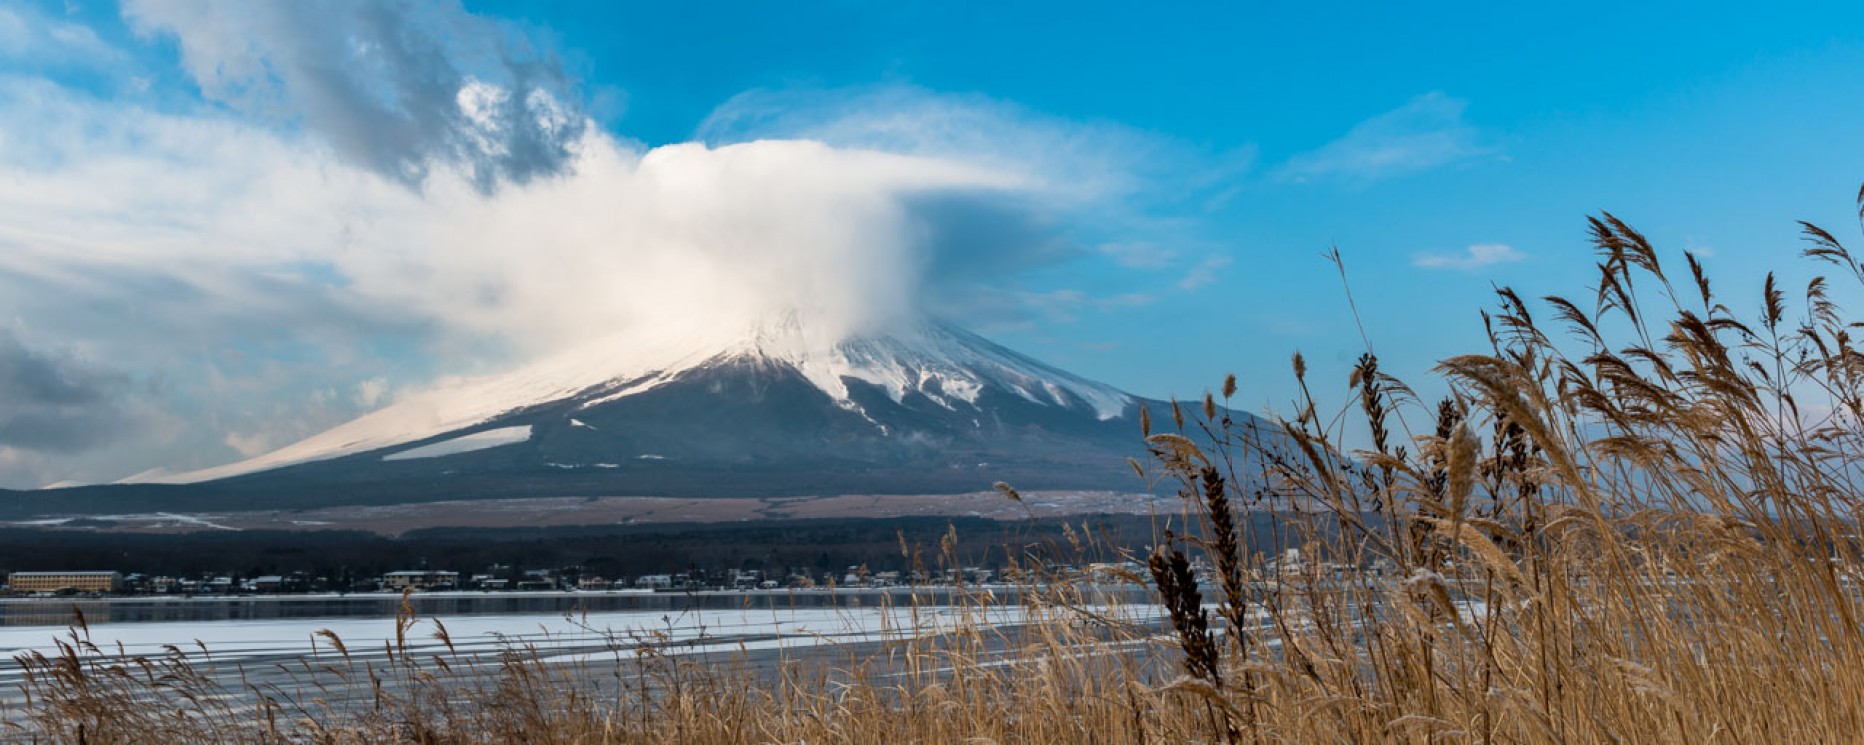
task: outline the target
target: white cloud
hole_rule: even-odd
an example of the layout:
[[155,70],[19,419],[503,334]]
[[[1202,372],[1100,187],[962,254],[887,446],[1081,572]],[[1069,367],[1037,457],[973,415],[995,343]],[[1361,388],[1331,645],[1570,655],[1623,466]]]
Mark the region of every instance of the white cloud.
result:
[[1501,264],[1517,262],[1526,258],[1525,254],[1511,246],[1500,244],[1479,244],[1469,246],[1462,254],[1448,254],[1427,252],[1416,254],[1413,258],[1413,266],[1437,269],[1449,269],[1469,271]]
[[330,144],[343,158],[388,177],[418,185],[437,162],[461,166],[484,191],[505,180],[520,182],[561,173],[575,157],[571,150],[589,124],[566,103],[572,99],[571,85],[554,58],[537,50],[522,34],[464,10],[457,0],[250,2],[242,0],[124,0],[124,16],[140,33],[172,35],[180,45],[183,66],[207,97],[245,112],[302,124]]
[[[1206,282],[1227,261],[1186,231],[1183,223],[1155,218],[1160,213],[1206,209],[1225,200],[1254,163],[1254,148],[1215,153],[1114,123],[1069,121],[982,96],[945,94],[910,86],[892,85],[845,89],[759,89],[740,94],[716,109],[696,131],[696,138],[713,143],[749,142],[768,137],[803,138],[843,148],[873,149],[983,167],[1012,180],[1015,192],[995,200],[996,206],[1013,205],[1013,211],[986,218],[942,216],[948,230],[925,288],[934,307],[967,323],[993,328],[1022,324],[1035,317],[1068,322],[1078,316],[1073,310],[1057,314],[1050,287],[1001,291],[1028,270],[1099,257],[1128,268],[1164,273],[1186,271],[1191,287]],[[1100,309],[1126,292],[1123,288],[1100,288],[1076,305]],[[1095,245],[1080,245],[1066,236],[1099,232],[1128,238]],[[1132,281],[1159,284],[1152,292],[1168,292],[1173,280],[1159,277]],[[971,286],[980,278],[987,279],[987,287]]]
[[[358,324],[419,326],[467,337],[502,336],[549,348],[621,325],[706,309],[748,316],[779,306],[808,305],[847,322],[888,316],[883,307],[912,302],[943,230],[989,215],[965,201],[994,202],[1030,192],[1018,177],[962,162],[837,148],[804,141],[761,141],[715,148],[690,143],[642,151],[598,134],[586,137],[572,175],[484,194],[459,170],[438,171],[418,194],[336,162],[302,140],[217,119],[126,111],[71,95],[13,95],[0,83],[0,106],[40,123],[38,142],[0,144],[0,165],[13,166],[13,178],[0,183],[0,246],[8,260],[0,273],[47,302],[60,299],[50,288],[85,294],[136,289],[153,320],[210,326],[216,332],[193,338],[210,343],[225,323],[265,329],[314,309],[336,327]],[[1022,260],[999,255],[999,267]]]
[[942,94],[911,86],[892,85],[841,89],[758,89],[739,94],[715,109],[697,129],[695,138],[710,143],[740,142],[765,137],[813,139],[841,147],[872,149],[969,162],[1017,175],[1051,199],[1089,202],[1124,219],[1135,215],[1123,206],[1129,202],[1203,204],[1217,198],[1254,166],[1255,150],[1249,147],[1227,152],[1212,152],[1115,123],[1069,120],[1033,112],[1015,104],[979,95]]
[[1315,150],[1292,157],[1276,171],[1283,180],[1308,181],[1337,178],[1355,181],[1369,181],[1431,170],[1497,154],[1499,149],[1488,143],[1484,133],[1464,119],[1467,102],[1435,91],[1411,100],[1403,106],[1357,124],[1343,136]]
[[1111,165],[1110,160],[1140,157],[1141,141],[1133,133],[1112,127],[1095,129],[1035,116],[1012,105],[974,96],[943,96],[907,86],[857,90],[753,90],[734,97],[714,110],[696,131],[696,139],[714,144],[743,142],[763,138],[809,139],[844,147],[870,149],[992,164],[1031,183],[1040,182],[1052,193],[1087,199],[1129,190],[1133,169]]

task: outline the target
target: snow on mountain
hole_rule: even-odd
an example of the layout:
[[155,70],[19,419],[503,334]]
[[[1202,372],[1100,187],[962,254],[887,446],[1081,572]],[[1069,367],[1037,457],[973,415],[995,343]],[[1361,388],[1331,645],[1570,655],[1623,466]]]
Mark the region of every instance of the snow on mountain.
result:
[[423,446],[384,455],[382,461],[412,460],[447,456],[525,442],[532,437],[534,427],[523,425],[482,431]]
[[[653,328],[619,336],[503,375],[449,380],[349,422],[276,451],[233,464],[181,474],[148,474],[143,483],[197,483],[404,445],[479,426],[510,413],[574,398],[580,411],[647,392],[698,371],[735,363],[794,370],[845,410],[868,416],[850,394],[849,381],[862,381],[884,390],[896,402],[915,392],[951,411],[977,411],[979,396],[986,389],[1004,390],[1032,403],[1077,412],[1104,421],[1119,417],[1135,400],[1119,390],[1058,370],[947,324],[923,319],[897,325],[883,333],[839,334],[805,322],[801,313],[789,312],[728,334],[705,328]],[[411,450],[387,458],[421,458]],[[888,431],[884,423],[874,422],[881,435]]]

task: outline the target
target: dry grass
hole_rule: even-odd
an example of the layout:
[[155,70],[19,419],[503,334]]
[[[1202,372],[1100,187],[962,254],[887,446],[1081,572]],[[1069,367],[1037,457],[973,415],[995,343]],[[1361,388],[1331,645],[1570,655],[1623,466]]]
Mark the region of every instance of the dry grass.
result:
[[[1489,322],[1491,349],[1442,362],[1451,397],[1421,403],[1368,352],[1352,374],[1352,404],[1329,417],[1310,395],[1267,430],[1230,421],[1213,396],[1198,412],[1173,407],[1170,432],[1146,424],[1156,459],[1141,471],[1182,491],[1183,514],[1163,517],[1160,543],[1139,568],[1168,618],[1156,626],[1099,619],[1070,584],[1047,581],[1023,596],[1035,621],[1017,636],[983,621],[893,644],[885,659],[750,675],[728,663],[696,665],[642,647],[615,660],[619,686],[599,688],[521,648],[507,649],[495,672],[463,672],[461,660],[391,651],[382,669],[324,661],[304,665],[315,685],[363,687],[360,697],[226,689],[192,668],[200,652],[116,665],[76,629],[60,656],[23,658],[33,702],[5,726],[63,741],[902,743],[1456,742],[1659,743],[1848,742],[1864,731],[1864,608],[1859,589],[1860,455],[1864,448],[1864,354],[1823,278],[1790,303],[1771,275],[1761,284],[1757,318],[1742,318],[1719,300],[1693,256],[1677,283],[1643,236],[1608,214],[1591,222],[1600,267],[1597,294],[1579,301],[1546,298],[1567,339],[1560,343],[1510,290]],[[1830,233],[1806,225],[1809,258],[1864,286],[1864,269]],[[1279,563],[1249,546],[1304,544],[1301,564]],[[1265,528],[1237,514],[1266,503],[1294,506]]]

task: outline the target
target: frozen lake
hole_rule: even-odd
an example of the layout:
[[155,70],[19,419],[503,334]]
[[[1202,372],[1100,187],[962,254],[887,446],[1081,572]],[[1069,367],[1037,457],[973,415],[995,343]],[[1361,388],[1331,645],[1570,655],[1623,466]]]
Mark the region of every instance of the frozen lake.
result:
[[[750,608],[703,610],[490,615],[418,618],[406,635],[406,645],[415,652],[443,652],[446,645],[435,636],[443,625],[457,652],[494,652],[510,645],[535,647],[548,655],[632,648],[647,644],[684,653],[811,646],[859,641],[877,641],[944,630],[964,619],[1013,624],[1023,618],[1020,608],[999,606],[986,609],[943,607]],[[333,632],[354,653],[380,649],[397,638],[394,618],[345,618],[96,624],[89,627],[88,639],[109,654],[159,656],[167,644],[190,648],[203,643],[219,663],[234,663],[334,651],[319,632]],[[50,655],[58,653],[57,640],[68,639],[68,629],[58,626],[0,627],[0,654],[8,658],[34,651]]]
[[[772,670],[785,660],[847,661],[883,651],[891,643],[933,637],[961,626],[987,626],[1012,635],[1032,613],[1009,596],[992,593],[988,604],[951,603],[950,593],[921,598],[914,608],[911,595],[869,592],[728,593],[608,595],[612,603],[658,606],[625,610],[560,610],[487,613],[469,597],[430,597],[430,601],[450,601],[456,612],[420,613],[405,634],[405,650],[416,657],[445,657],[470,667],[493,668],[501,652],[521,647],[550,665],[608,676],[650,649],[655,655]],[[304,690],[306,665],[379,665],[389,660],[398,633],[393,613],[398,596],[387,607],[364,615],[90,623],[88,637],[106,664],[164,656],[171,645],[187,653],[194,663],[234,691],[254,682],[290,690]],[[20,706],[23,669],[12,659],[23,654],[59,655],[59,639],[70,642],[70,602],[57,611],[36,605],[46,624],[0,626],[0,705]],[[254,614],[279,611],[264,605],[273,598],[222,598],[213,605],[182,605],[162,612]],[[89,619],[111,616],[110,602],[122,604],[113,613],[141,617],[152,611],[131,601],[102,601],[105,605],[84,610]],[[325,609],[357,614],[383,598],[321,598]],[[554,607],[565,599],[551,594],[541,597],[493,596],[499,603],[522,602]],[[1155,608],[1121,605],[1118,612],[1129,617],[1154,615]],[[338,636],[350,655],[346,659],[323,634]],[[563,594],[582,600],[606,597],[598,594]],[[437,635],[444,627],[451,649]],[[14,621],[37,618],[15,612]]]
[[[444,592],[416,593],[408,599],[418,615],[448,618],[473,615],[557,615],[565,613],[627,611],[673,613],[696,610],[724,610],[748,607],[787,608],[854,607],[881,605],[946,605],[952,603],[953,589],[943,587],[674,592],[624,591],[580,592]],[[0,626],[63,626],[71,622],[75,608],[92,623],[200,622],[338,618],[394,618],[403,601],[399,593],[353,593],[257,596],[139,596],[115,598],[32,598],[0,599]],[[1014,603],[1019,590],[1010,586],[989,589],[1001,603]]]

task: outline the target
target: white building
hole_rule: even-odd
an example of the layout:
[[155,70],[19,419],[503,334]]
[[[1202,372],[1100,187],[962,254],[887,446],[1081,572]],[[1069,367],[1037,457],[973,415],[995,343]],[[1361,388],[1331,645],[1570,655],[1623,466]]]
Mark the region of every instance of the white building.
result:
[[422,570],[406,570],[386,573],[382,579],[383,589],[400,590],[411,588],[422,590],[438,588],[452,589],[458,587],[459,573],[450,571]]
[[672,576],[667,574],[655,574],[651,575],[644,575],[637,578],[634,583],[636,588],[645,589],[667,589],[672,587]]

